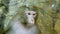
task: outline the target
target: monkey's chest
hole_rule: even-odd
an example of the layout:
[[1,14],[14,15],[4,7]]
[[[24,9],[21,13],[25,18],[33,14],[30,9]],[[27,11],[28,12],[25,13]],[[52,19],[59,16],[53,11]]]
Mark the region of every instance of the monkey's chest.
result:
[[14,25],[13,23],[12,30],[11,29],[10,34],[38,34],[38,31],[36,26],[30,27],[32,28],[26,29],[26,28],[21,25],[23,24],[16,23]]

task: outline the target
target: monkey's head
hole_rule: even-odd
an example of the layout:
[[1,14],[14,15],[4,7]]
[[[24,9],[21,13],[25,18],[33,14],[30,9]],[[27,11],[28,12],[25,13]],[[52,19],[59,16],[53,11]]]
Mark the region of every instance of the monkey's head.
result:
[[25,11],[25,14],[27,18],[26,22],[27,20],[27,24],[35,24],[36,12],[34,11]]
[[27,25],[34,25],[36,20],[37,15],[37,11],[34,10],[34,8],[30,8],[29,10],[29,7],[22,7],[18,10],[21,10],[19,12],[20,18],[21,16],[20,21],[21,23]]

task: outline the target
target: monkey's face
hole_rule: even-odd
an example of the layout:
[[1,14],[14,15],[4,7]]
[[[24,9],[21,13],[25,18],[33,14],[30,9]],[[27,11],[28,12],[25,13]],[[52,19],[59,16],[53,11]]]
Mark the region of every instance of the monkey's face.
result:
[[25,13],[26,15],[28,24],[34,24],[35,22],[36,12],[34,11],[26,11]]

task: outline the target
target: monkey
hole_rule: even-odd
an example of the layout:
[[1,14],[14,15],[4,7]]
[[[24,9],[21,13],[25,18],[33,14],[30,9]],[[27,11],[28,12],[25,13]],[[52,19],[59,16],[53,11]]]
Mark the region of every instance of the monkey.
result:
[[26,7],[22,7],[22,9],[20,6],[19,12],[13,17],[11,23],[10,21],[11,25],[8,30],[5,34],[38,34],[38,28],[35,22],[36,21],[37,13],[36,11],[27,7],[26,9]]

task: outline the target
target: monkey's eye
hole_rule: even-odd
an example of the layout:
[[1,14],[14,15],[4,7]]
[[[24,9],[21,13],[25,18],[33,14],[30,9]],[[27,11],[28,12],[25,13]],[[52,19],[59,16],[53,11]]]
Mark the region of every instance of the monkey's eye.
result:
[[33,15],[35,15],[34,13]]
[[28,13],[28,15],[31,15],[31,13]]

